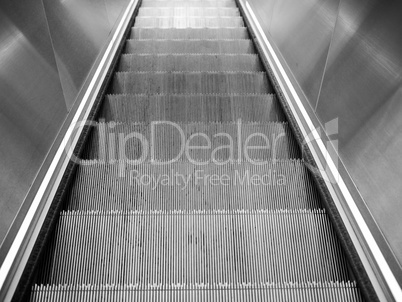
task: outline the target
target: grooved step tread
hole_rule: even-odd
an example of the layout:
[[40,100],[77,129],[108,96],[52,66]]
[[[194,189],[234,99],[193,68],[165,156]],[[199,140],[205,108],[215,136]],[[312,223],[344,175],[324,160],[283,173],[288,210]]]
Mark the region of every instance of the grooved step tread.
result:
[[[248,163],[235,163],[223,165],[211,164],[201,166],[192,164],[188,162],[176,162],[166,165],[158,165],[149,161],[136,165],[123,161],[111,163],[105,163],[94,161],[83,161],[74,177],[74,185],[68,189],[67,210],[93,211],[118,210],[122,211],[133,210],[149,211],[153,210],[176,211],[213,210],[242,210],[309,209],[319,209],[323,208],[317,191],[307,169],[301,161],[290,160],[273,162],[261,166]],[[211,179],[213,174],[219,180]]]
[[[157,121],[153,124],[133,124],[99,123],[93,128],[91,137],[88,141],[85,158],[89,159],[112,160],[136,160],[148,155],[150,148],[154,149],[154,160],[166,162],[172,160],[193,160],[197,162],[237,160],[246,161],[264,161],[299,158],[300,154],[298,146],[287,123],[269,123],[265,124],[249,123],[203,123],[174,123]],[[188,146],[188,151],[182,152]],[[124,143],[124,148],[120,145]]]
[[228,3],[235,4],[235,0],[143,0],[141,3],[143,8],[147,6],[143,4],[154,3],[170,3],[181,2],[185,2],[193,4],[204,3],[217,3],[215,2],[222,3]]
[[201,71],[255,71],[265,71],[257,55],[244,54],[234,55],[221,54],[217,55],[207,54],[191,54],[157,55],[153,54],[131,55],[126,54],[121,57],[118,67],[118,71]]
[[164,28],[209,28],[232,27],[243,27],[244,25],[243,19],[240,17],[176,17],[137,17],[135,21],[134,28],[151,28],[155,27]]
[[104,100],[100,119],[107,121],[126,122],[141,122],[162,121],[185,122],[234,122],[240,119],[244,122],[279,122],[285,120],[282,110],[274,95],[250,95],[246,96],[242,95],[107,95]]
[[[33,288],[33,301],[39,302],[52,300],[63,301],[70,301],[73,296],[75,301],[98,301],[103,300],[120,302],[121,301],[211,301],[253,301],[298,302],[319,302],[323,301],[334,302],[344,301],[345,302],[363,302],[359,290],[355,282],[317,282],[315,283],[307,283],[255,284],[251,285],[237,284],[217,285],[201,284],[185,284],[161,285],[157,284],[145,286],[141,285],[127,285],[123,284],[113,285],[35,285]],[[82,292],[84,297],[76,297],[76,292]]]
[[255,52],[254,46],[251,40],[127,40],[124,53],[145,54],[169,54],[167,53],[178,54],[194,53],[198,54],[207,53],[217,54],[221,53],[234,54],[254,54]]
[[277,301],[281,302],[362,301],[362,297],[339,239],[313,180],[312,173],[302,159],[302,154],[275,96],[269,94],[275,92],[264,70],[235,0],[142,0],[122,56],[103,102],[98,123],[93,123],[72,179],[63,196],[62,208],[36,269],[30,301]]
[[227,211],[183,213],[179,212],[108,211],[104,212],[61,212],[52,247],[45,256],[50,267],[63,260],[63,269],[55,271],[44,266],[39,279],[41,284],[155,284],[252,283],[290,282],[307,282],[344,281],[351,280],[340,244],[324,210],[253,211],[243,210],[241,211]]
[[174,39],[183,39],[181,40],[190,39],[199,39],[197,40],[214,39],[218,40],[225,39],[248,39],[249,37],[246,27],[240,28],[206,28],[198,29],[194,28],[190,29],[178,29],[142,28],[131,28],[130,39],[140,40],[138,39],[167,39],[165,40]]
[[110,86],[110,92],[114,94],[211,94],[240,93],[245,94],[249,93],[266,94],[274,91],[265,73],[261,72],[255,73],[203,72],[180,72],[176,73],[156,72],[143,73],[123,72],[116,73]]
[[161,1],[143,0],[142,3],[142,7],[154,7],[158,8],[171,7],[177,8],[176,7],[204,7],[225,8],[235,8],[237,7],[235,2],[233,1],[218,0],[218,1],[209,0],[193,1]]
[[146,16],[161,17],[180,17],[184,16],[191,17],[236,17],[240,16],[240,11],[236,8],[217,8],[205,7],[201,8],[185,7],[181,8],[177,7],[175,8],[140,8],[138,12],[138,17]]

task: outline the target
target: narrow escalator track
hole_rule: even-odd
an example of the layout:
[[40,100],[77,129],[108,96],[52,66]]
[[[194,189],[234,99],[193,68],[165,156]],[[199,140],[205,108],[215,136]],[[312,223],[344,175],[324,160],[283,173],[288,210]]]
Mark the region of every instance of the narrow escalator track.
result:
[[[31,301],[326,301],[363,301],[349,264],[296,142],[234,0],[171,0],[143,0],[103,102],[101,111],[85,147],[82,163],[78,167],[52,237],[43,254],[31,293]],[[189,148],[183,151],[183,137]]]

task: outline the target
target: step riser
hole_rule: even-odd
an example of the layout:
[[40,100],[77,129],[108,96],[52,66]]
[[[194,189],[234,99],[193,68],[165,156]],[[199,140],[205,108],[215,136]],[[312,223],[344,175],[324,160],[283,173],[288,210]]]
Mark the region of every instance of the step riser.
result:
[[273,89],[264,73],[116,73],[111,84],[111,93],[114,94],[224,94],[231,93],[254,94],[265,94],[272,93]]
[[[307,168],[300,163],[294,162],[281,162],[281,163],[262,166],[255,166],[248,164],[243,164],[196,166],[184,163],[175,163],[168,165],[155,165],[148,163],[132,166],[123,167],[121,173],[119,164],[95,164],[88,166],[79,166],[75,179],[75,184],[68,192],[67,210],[98,211],[113,210],[141,210],[148,211],[153,210],[180,211],[205,210],[235,210],[247,209],[264,210],[287,209],[320,209],[322,205],[308,173]],[[216,175],[219,185],[221,180],[224,185],[219,186],[216,181],[209,179],[210,175]],[[253,176],[261,177],[261,181],[250,181]]]
[[254,72],[263,71],[264,69],[257,56],[253,55],[123,55],[118,66],[118,71],[187,71],[191,72],[230,71],[247,71]]
[[218,8],[237,8],[235,2],[227,1],[173,1],[169,2],[163,1],[148,1],[142,3],[142,7],[147,8],[147,7],[164,8],[188,7],[199,8],[205,7]]
[[156,27],[161,28],[209,28],[232,27],[243,27],[244,25],[242,18],[238,17],[232,18],[200,18],[196,17],[184,18],[176,18],[178,17],[170,18],[168,17],[164,18],[142,17],[137,17],[134,26],[136,28],[152,28]]
[[241,119],[244,123],[249,122],[283,122],[285,118],[278,102],[272,95],[262,96],[199,96],[184,95],[154,96],[112,95],[105,97],[101,114],[100,115],[100,120],[130,123],[134,122],[147,123],[154,121],[193,122],[235,122]]
[[[200,163],[218,161],[268,161],[280,159],[291,159],[300,157],[298,147],[287,124],[213,124],[175,124],[164,122],[158,122],[150,125],[131,125],[124,124],[115,126],[115,123],[101,124],[94,128],[87,148],[88,152],[84,157],[88,159],[96,159],[108,162],[115,160],[139,160],[145,156],[148,160],[153,156],[153,160],[165,162],[175,160],[194,161]],[[152,156],[150,150],[154,150]]]
[[209,39],[214,39],[218,40],[223,39],[250,39],[246,28],[230,28],[210,29],[206,28],[202,29],[163,29],[153,28],[155,29],[147,28],[132,28],[130,36],[130,39],[194,39],[198,39],[202,40]]
[[57,284],[189,284],[249,283],[294,282],[346,280],[350,277],[345,266],[344,256],[326,215],[321,213],[274,213],[200,214],[100,213],[71,213],[63,212],[61,216],[52,249],[46,257],[49,267],[59,267],[55,270],[43,268],[42,283]]
[[188,8],[144,8],[140,8],[137,16],[142,17],[146,16],[149,17],[239,17],[240,15],[238,8],[223,8],[219,9],[215,8],[192,8],[188,7]]
[[97,123],[93,123],[73,174],[71,183],[65,190],[57,223],[37,263],[30,301],[276,301],[281,302],[362,301],[362,297],[339,239],[326,212],[326,208],[291,130],[261,62],[235,0],[143,0],[132,28],[98,114]]
[[[73,286],[69,287],[61,285],[57,286],[46,287],[35,286],[33,291],[34,295],[33,301],[39,302],[52,300],[53,301],[114,301],[118,302],[123,301],[187,301],[191,302],[196,301],[215,301],[220,302],[243,301],[264,301],[287,302],[291,301],[304,302],[319,302],[323,301],[332,302],[351,302],[353,301],[360,302],[364,301],[360,298],[360,292],[354,283],[342,283],[336,284],[328,283],[322,284],[318,283],[317,285],[305,286],[298,286],[290,285],[265,287],[267,286],[243,288],[245,286],[240,286],[236,288],[215,289],[204,288],[187,290],[170,287],[165,290],[151,288],[142,290],[135,286]],[[81,296],[76,295],[79,292],[83,292]]]
[[250,40],[228,40],[224,41],[208,40],[131,40],[127,40],[124,53],[141,54],[254,54],[255,52],[254,46]]

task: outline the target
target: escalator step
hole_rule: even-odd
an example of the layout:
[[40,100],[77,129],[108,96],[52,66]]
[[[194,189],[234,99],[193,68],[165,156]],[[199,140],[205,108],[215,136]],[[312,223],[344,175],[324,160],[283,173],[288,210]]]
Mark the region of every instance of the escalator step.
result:
[[139,28],[151,28],[155,27],[162,28],[209,28],[232,27],[244,27],[243,19],[240,17],[136,17],[134,27]]
[[[105,300],[113,302],[128,301],[189,301],[193,302],[210,301],[224,302],[233,301],[264,301],[287,302],[317,302],[321,301],[334,302],[360,302],[364,301],[360,297],[360,292],[355,282],[318,282],[314,283],[294,283],[239,285],[217,285],[213,286],[205,284],[199,285],[191,285],[191,290],[186,290],[186,285],[177,284],[171,285],[151,285],[147,286],[133,285],[53,285],[46,286],[35,285],[33,289],[33,295],[32,302],[55,301],[103,301]],[[78,296],[78,292],[83,294]]]
[[[136,211],[81,212],[75,211],[61,212],[60,219],[51,248],[45,258],[46,265],[42,265],[39,279],[42,284],[191,284],[226,284],[300,282],[348,281],[352,279],[347,269],[345,257],[335,233],[324,210],[292,210],[258,211],[241,210],[235,211],[160,212]],[[46,269],[57,265],[58,270]]]
[[177,54],[187,54],[191,53],[200,54],[205,54],[209,53],[214,54],[224,53],[229,54],[254,54],[255,50],[252,41],[244,39],[246,40],[127,40],[125,48],[125,53],[144,54],[170,54],[168,53]]
[[226,54],[218,55],[207,54],[173,55],[156,55],[152,54],[134,55],[130,55],[126,54],[121,57],[117,71],[191,71],[189,72],[198,71],[252,71],[263,71],[264,69],[257,55],[249,54],[230,55]]
[[142,0],[133,26],[124,46],[113,77],[107,87],[97,122],[92,122],[70,183],[64,192],[61,207],[36,266],[30,301],[277,301],[281,302],[362,301],[361,295],[339,238],[326,212],[326,206],[316,186],[310,166],[306,164],[262,63],[235,0]]
[[138,12],[138,17],[148,16],[159,17],[219,17],[236,17],[240,16],[240,11],[236,8],[224,8],[202,7],[176,7],[174,8],[140,8]]
[[[121,211],[138,210],[146,211],[157,210],[171,211],[216,210],[241,210],[312,209],[319,209],[323,207],[310,175],[302,161],[293,160],[272,162],[262,166],[248,163],[236,163],[224,165],[209,164],[203,166],[193,165],[187,162],[177,162],[167,165],[156,165],[151,162],[134,165],[124,162],[117,162],[109,164],[92,161],[85,161],[77,169],[74,185],[69,189],[66,210],[79,211],[110,211],[117,210]],[[206,178],[213,175],[218,179],[224,185],[216,185],[216,181]],[[162,177],[170,181],[162,183]],[[251,182],[253,175],[256,180]]]
[[147,123],[153,121],[194,122],[234,122],[240,119],[244,122],[278,122],[286,120],[275,95],[167,95],[107,95],[104,100],[102,111],[99,118],[106,121]]
[[179,29],[142,28],[131,28],[130,39],[141,39],[145,40],[156,39],[172,39],[174,40],[181,39],[183,40],[188,39],[200,40],[217,39],[215,40],[230,39],[234,40],[239,39],[248,39],[249,37],[247,30],[244,26],[243,28],[223,28],[215,29],[217,28]]
[[210,0],[197,0],[199,1],[193,0],[189,1],[177,0],[172,1],[156,0],[157,1],[151,0],[143,0],[141,5],[143,8],[148,7],[155,7],[159,8],[168,7],[204,7],[227,8],[236,8],[236,4],[234,1],[224,0],[216,0],[218,1]]
[[272,93],[273,90],[265,73],[261,72],[256,73],[238,72],[176,72],[172,73],[160,72],[141,72],[137,73],[129,72],[116,72],[110,87],[112,94],[218,94],[231,93],[254,94],[263,94]]
[[[221,162],[231,160],[269,161],[279,159],[290,159],[299,158],[300,154],[298,146],[292,135],[290,128],[287,123],[267,123],[263,124],[253,123],[199,123],[175,123],[159,121],[152,124],[133,124],[100,123],[93,127],[92,134],[88,142],[86,159],[110,160],[123,159],[137,160],[147,155],[149,149],[153,148],[153,160],[166,162],[172,160],[193,160],[199,162],[215,160]],[[194,147],[185,152],[181,152],[186,146]],[[125,146],[121,147],[122,142]]]

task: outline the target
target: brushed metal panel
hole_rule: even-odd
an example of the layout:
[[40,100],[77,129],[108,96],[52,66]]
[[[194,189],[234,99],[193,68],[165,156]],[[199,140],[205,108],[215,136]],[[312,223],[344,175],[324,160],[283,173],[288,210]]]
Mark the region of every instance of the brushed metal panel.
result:
[[92,66],[105,43],[112,27],[109,21],[104,1],[94,0],[43,0],[47,19],[55,53],[56,60],[66,101],[67,109],[71,108]]
[[1,139],[0,150],[0,241],[2,241],[25,197],[67,113],[52,47],[43,7],[41,1],[0,1],[0,135]]
[[401,202],[402,194],[402,70],[402,3],[397,1],[363,0],[342,1],[339,17],[334,35],[317,110],[318,115],[323,123],[334,118],[339,118],[339,150],[342,160],[381,230],[400,263],[402,263],[402,206]]
[[270,32],[274,42],[279,49],[281,53],[311,105],[315,108],[331,40],[338,12],[339,4],[339,0],[281,0],[276,3],[273,13],[273,17]]

